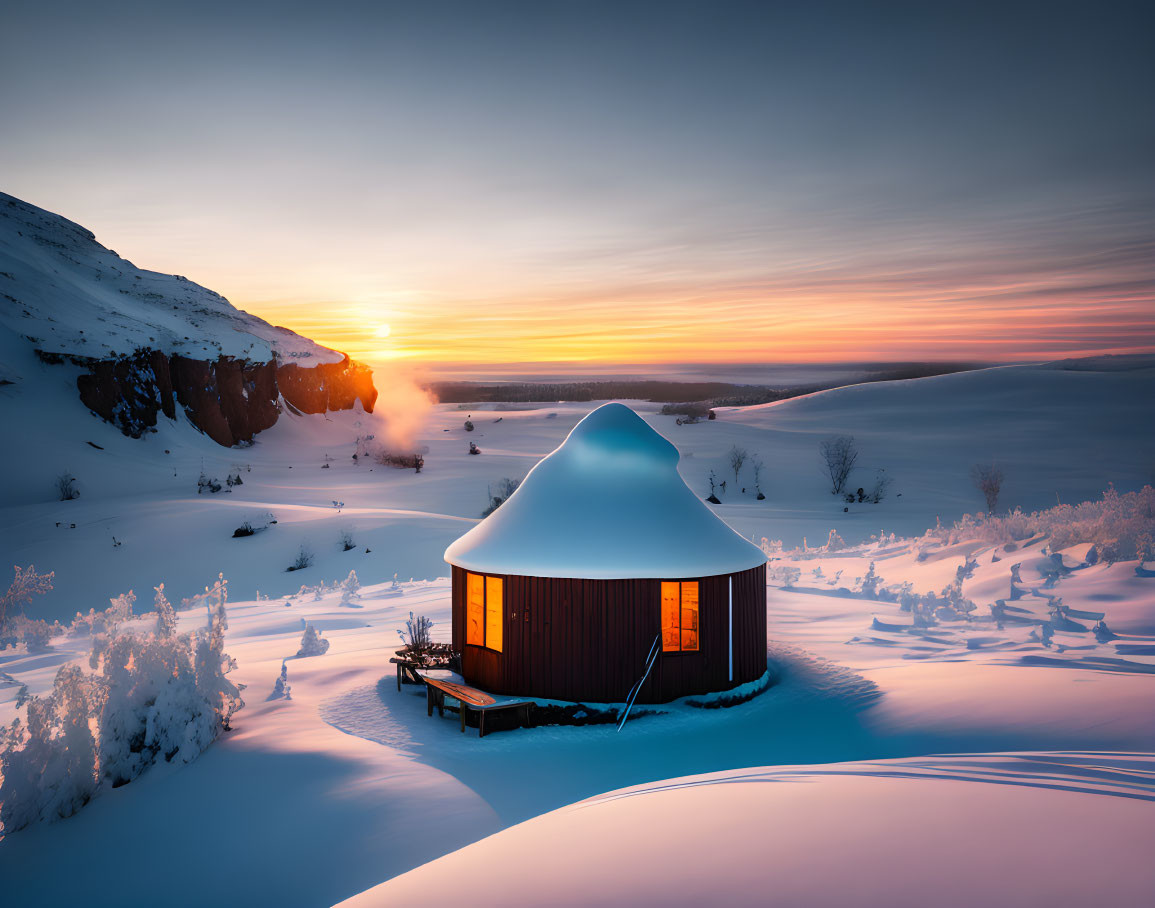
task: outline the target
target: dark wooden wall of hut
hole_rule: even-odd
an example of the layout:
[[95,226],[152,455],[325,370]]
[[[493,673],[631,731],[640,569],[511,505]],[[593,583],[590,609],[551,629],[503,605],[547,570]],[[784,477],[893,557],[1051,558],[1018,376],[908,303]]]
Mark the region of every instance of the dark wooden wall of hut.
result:
[[[467,682],[494,693],[587,702],[621,702],[644,670],[644,662],[660,626],[660,579],[602,580],[544,578],[502,575],[505,592],[503,653],[465,644],[465,569],[452,567],[453,643],[463,655],[463,674]],[[699,583],[700,650],[693,653],[661,653],[637,702],[659,703],[687,695],[724,690],[760,677],[766,669],[765,565],[735,574],[695,578]],[[734,679],[729,679],[729,580],[733,580]]]

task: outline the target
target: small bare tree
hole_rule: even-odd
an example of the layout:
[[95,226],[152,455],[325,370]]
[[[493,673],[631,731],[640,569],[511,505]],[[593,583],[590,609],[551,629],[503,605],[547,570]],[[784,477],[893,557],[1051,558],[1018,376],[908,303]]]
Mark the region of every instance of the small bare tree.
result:
[[705,501],[715,504],[719,504],[721,503],[717,496],[717,481],[715,472],[711,469],[709,476],[710,494]]
[[760,485],[760,478],[765,465],[758,456],[754,456],[751,460],[751,464],[753,476],[753,484],[757,500],[764,500],[765,496],[762,491]]
[[997,507],[997,503],[1004,477],[1001,470],[993,463],[989,465],[975,464],[971,470],[971,477],[976,487],[985,497],[988,513],[994,513]]
[[858,451],[853,436],[841,435],[828,438],[820,443],[820,452],[832,484],[831,493],[837,495],[844,491],[846,482],[856,463],[858,456]]
[[64,472],[59,475],[56,480],[56,486],[61,501],[73,500],[79,497],[79,492],[75,487],[76,479],[70,473]]
[[739,474],[749,455],[746,450],[734,445],[731,449],[728,456],[729,464],[734,473],[736,486],[737,486]]

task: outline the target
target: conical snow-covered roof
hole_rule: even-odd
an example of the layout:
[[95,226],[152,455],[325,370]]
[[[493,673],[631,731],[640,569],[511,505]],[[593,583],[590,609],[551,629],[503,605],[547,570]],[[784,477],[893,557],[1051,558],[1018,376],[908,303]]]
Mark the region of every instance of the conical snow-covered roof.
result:
[[625,405],[611,402],[591,412],[576,425],[562,444],[532,469],[516,492],[499,509],[449,546],[444,557],[448,563],[474,571],[539,577],[601,579],[654,578],[671,579],[729,574],[764,564],[765,553],[731,529],[689,489],[677,471],[678,450]]

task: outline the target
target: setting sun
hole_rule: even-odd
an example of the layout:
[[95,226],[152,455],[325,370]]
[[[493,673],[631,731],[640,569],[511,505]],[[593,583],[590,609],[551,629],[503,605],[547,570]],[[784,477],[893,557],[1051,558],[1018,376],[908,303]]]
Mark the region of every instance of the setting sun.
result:
[[385,338],[389,337],[391,332],[389,324],[382,324],[377,326],[374,332],[374,336],[378,338]]

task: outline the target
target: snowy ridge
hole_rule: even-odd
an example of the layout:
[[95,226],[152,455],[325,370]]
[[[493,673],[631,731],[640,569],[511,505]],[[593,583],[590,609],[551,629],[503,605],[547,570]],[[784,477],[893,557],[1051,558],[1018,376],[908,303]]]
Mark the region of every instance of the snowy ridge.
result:
[[343,356],[285,328],[277,327],[234,307],[222,296],[183,277],[142,270],[97,242],[93,233],[68,220],[0,192],[0,324],[42,351],[109,360],[144,348],[201,360],[215,360],[221,356],[266,363],[275,357],[296,362],[303,366],[340,362]]
[[435,890],[444,904],[508,905],[509,893],[494,885],[477,885],[493,867],[515,854],[520,860],[519,885],[539,904],[575,906],[606,903],[655,906],[677,904],[856,906],[969,906],[979,904],[1013,906],[1147,903],[1155,874],[1143,851],[1155,793],[1155,759],[1150,754],[1064,752],[967,755],[736,770],[660,781],[585,800],[508,829],[402,875],[340,904],[353,908],[403,904]]
[[698,577],[734,573],[765,563],[765,553],[732,530],[689,489],[677,471],[678,450],[624,404],[608,402],[581,420],[560,446],[532,469],[518,490],[497,511],[446,549],[446,561],[467,569],[528,576],[597,579]]

